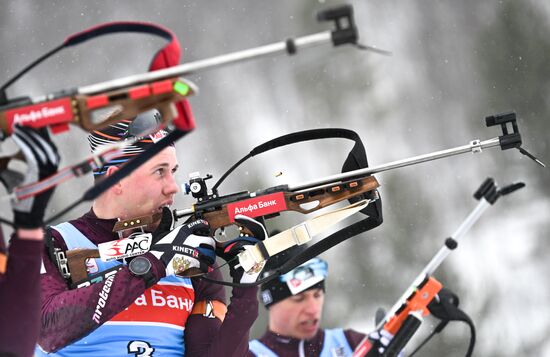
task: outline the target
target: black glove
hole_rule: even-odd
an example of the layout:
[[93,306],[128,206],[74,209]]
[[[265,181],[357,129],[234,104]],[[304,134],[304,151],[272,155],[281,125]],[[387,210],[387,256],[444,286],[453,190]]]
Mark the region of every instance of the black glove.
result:
[[[384,351],[394,337],[390,333],[383,329],[379,330],[374,330],[368,334],[369,340],[374,343],[380,343],[379,347],[383,347]],[[375,328],[384,320],[386,313],[385,309],[378,307],[375,313]],[[404,357],[404,349],[398,353],[397,357]]]
[[214,264],[216,258],[215,249],[215,241],[204,232],[209,232],[209,227],[207,222],[203,220],[198,220],[184,224],[170,231],[155,235],[162,231],[167,226],[162,224],[166,222],[167,216],[164,216],[159,226],[153,235],[153,243],[149,251],[158,258],[166,266],[166,276],[175,275],[194,274],[193,270],[204,273],[208,272],[210,266]]
[[152,233],[153,240],[151,245],[153,245],[165,235],[174,229],[175,221],[174,215],[171,209],[165,206],[162,210],[161,220],[156,228]]
[[[25,158],[27,165],[27,172],[21,186],[36,182],[48,177],[56,173],[60,159],[55,145],[51,140],[48,133],[47,128],[34,129],[27,127],[16,125],[12,137],[21,150]],[[25,228],[30,229],[42,227],[46,207],[55,188],[50,189],[20,201],[12,200],[12,206],[14,213],[14,224],[16,228]]]
[[6,167],[1,169],[0,176],[0,181],[5,187],[7,191],[11,193],[15,187],[19,186],[24,180],[25,176],[21,173],[17,171],[12,170]]
[[240,215],[235,215],[235,221],[249,230],[255,236],[241,236],[225,243],[223,246],[216,249],[216,254],[227,262],[228,262],[233,283],[252,283],[256,281],[263,265],[246,273],[239,263],[240,262],[236,258],[238,254],[248,247],[251,247],[267,237],[267,234],[263,225],[254,219]]

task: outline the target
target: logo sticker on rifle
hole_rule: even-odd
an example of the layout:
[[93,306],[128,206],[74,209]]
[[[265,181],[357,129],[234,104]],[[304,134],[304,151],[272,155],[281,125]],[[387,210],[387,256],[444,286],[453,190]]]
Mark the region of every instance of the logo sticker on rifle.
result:
[[148,233],[140,233],[132,236],[114,241],[99,244],[98,246],[101,259],[106,262],[114,260],[122,259],[139,255],[141,255],[149,251],[152,239],[152,234]]
[[99,272],[99,268],[94,258],[87,258],[86,261],[86,270],[88,274],[94,274]]
[[66,98],[52,101],[10,110],[6,111],[6,116],[9,128],[10,127],[15,124],[19,124],[36,128],[48,125],[66,123],[72,121],[73,115],[70,99]]
[[271,194],[265,195],[230,204],[227,205],[228,213],[231,222],[234,222],[235,215],[240,214],[250,217],[257,217],[279,212],[287,209],[283,191]]

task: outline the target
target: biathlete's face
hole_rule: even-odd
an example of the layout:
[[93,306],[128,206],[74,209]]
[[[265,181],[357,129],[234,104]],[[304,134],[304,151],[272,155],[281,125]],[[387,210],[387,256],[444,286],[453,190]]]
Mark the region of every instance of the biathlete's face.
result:
[[274,332],[289,337],[300,339],[311,339],[316,335],[319,329],[324,301],[324,293],[322,289],[311,289],[287,298],[276,303],[269,308],[269,317],[270,329]]
[[126,178],[120,181],[120,191],[119,198],[122,204],[124,212],[124,219],[128,219],[163,211],[162,206],[172,206],[174,196],[178,191],[178,186],[175,179],[175,173],[178,167],[176,152],[174,147],[168,147],[142,165]]

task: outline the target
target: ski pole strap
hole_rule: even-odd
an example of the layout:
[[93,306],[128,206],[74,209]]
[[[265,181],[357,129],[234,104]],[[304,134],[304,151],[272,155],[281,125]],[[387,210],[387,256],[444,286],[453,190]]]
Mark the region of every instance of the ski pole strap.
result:
[[315,236],[321,233],[335,224],[352,215],[360,211],[370,203],[367,199],[354,204],[318,216],[277,234],[274,236],[258,243],[251,249],[247,249],[238,254],[239,263],[245,271],[249,271],[255,266],[262,263],[272,256],[296,245],[301,245],[307,243]]
[[467,323],[470,329],[470,339],[466,357],[470,357],[472,355],[476,340],[476,333],[474,324],[470,317],[462,310],[458,307],[459,303],[458,296],[447,288],[443,288],[433,299],[428,306],[430,313],[441,321],[436,327],[416,348],[409,356],[410,357],[414,356],[434,335],[442,331],[450,321],[461,321]]
[[469,326],[471,335],[469,344],[466,356],[471,356],[476,342],[476,333],[475,326],[472,320],[464,311],[459,308],[459,299],[457,295],[447,288],[443,288],[433,299],[428,306],[428,309],[433,316],[441,320],[441,322],[433,332],[437,333],[441,332],[446,325],[451,321],[460,321],[464,322]]

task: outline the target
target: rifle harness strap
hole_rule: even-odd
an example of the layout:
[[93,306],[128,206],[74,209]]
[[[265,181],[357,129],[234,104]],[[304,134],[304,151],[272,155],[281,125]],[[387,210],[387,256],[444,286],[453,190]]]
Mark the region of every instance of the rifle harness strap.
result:
[[307,243],[314,237],[346,218],[364,209],[370,202],[369,200],[363,200],[346,207],[322,214],[275,235],[267,239],[256,244],[253,248],[245,250],[238,254],[239,263],[246,272],[258,265],[262,263],[270,257],[296,245],[301,245]]
[[[372,229],[383,223],[381,199],[377,190],[373,190],[348,200],[352,204],[362,200],[367,200],[373,203],[362,206],[359,211],[368,217],[341,229],[307,248],[302,252],[290,259],[270,275],[253,283],[232,283],[220,281],[203,276],[203,280],[228,286],[239,287],[257,286],[288,272],[298,266],[324,252],[347,239]],[[250,158],[267,151],[283,146],[306,141],[333,138],[341,138],[354,141],[354,145],[342,167],[342,172],[368,167],[368,163],[365,148],[358,134],[354,131],[340,128],[325,128],[302,131],[289,134],[273,139],[254,148],[249,153],[227,170],[212,188],[212,192],[217,194],[219,185],[240,165]],[[246,257],[239,258],[243,267],[253,267],[256,261],[263,261],[265,254],[261,254],[259,245],[252,250],[256,253],[246,253]],[[290,237],[290,243],[286,243],[287,248],[296,245],[293,233],[288,233]],[[271,253],[264,243],[263,248],[268,251],[270,256],[285,249],[278,250],[272,249]],[[274,235],[271,239],[278,237]]]

